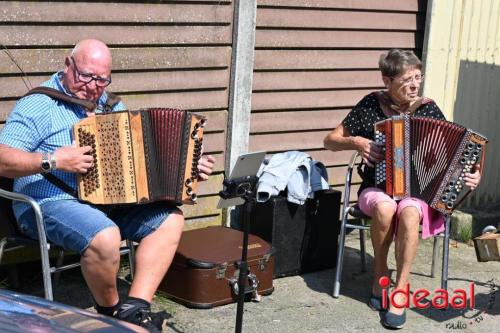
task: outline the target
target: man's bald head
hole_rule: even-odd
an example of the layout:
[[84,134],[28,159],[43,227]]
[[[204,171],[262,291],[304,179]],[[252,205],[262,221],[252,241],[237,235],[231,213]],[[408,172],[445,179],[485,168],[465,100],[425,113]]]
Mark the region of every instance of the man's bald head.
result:
[[[67,90],[82,99],[89,100],[96,103],[104,91],[105,86],[96,84],[95,78],[111,79],[111,71],[112,59],[110,50],[102,41],[95,39],[85,39],[76,44],[70,55],[66,57],[64,73],[62,80],[63,84]],[[89,80],[90,75],[93,79]]]
[[112,60],[111,53],[109,49],[106,44],[99,40],[95,39],[86,39],[77,43],[71,53],[74,59],[78,61],[89,62],[93,62],[98,61],[102,63],[108,62],[110,69]]

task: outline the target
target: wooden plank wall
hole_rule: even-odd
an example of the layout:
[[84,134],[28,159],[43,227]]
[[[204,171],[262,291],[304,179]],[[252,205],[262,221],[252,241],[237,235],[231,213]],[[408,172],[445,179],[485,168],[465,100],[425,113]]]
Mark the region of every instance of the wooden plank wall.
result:
[[[365,95],[372,91],[384,88],[377,68],[379,55],[391,48],[413,49],[420,55],[423,39],[426,5],[425,1],[411,0],[357,0],[258,0],[256,40],[251,122],[250,150],[263,150],[274,153],[290,150],[299,150],[309,153],[313,158],[326,164],[331,186],[343,190],[345,171],[352,152],[333,153],[323,150],[323,139],[329,131],[337,126],[351,108]],[[356,189],[352,194],[351,201],[356,198]],[[359,184],[359,177],[355,176],[353,181]]]
[[[155,106],[179,108],[202,113],[208,117],[205,138],[205,152],[213,154],[217,158],[216,175],[200,186],[200,197],[198,205],[184,209],[187,219],[187,228],[221,222],[221,212],[215,208],[218,197],[215,193],[220,189],[224,162],[225,136],[228,107],[228,92],[231,56],[233,5],[232,0],[185,0],[183,1],[88,2],[78,1],[4,1],[0,2],[0,41],[23,70],[32,86],[36,86],[62,67],[64,58],[78,40],[91,37],[99,38],[109,45],[114,57],[112,91],[120,95],[130,109]],[[4,51],[0,51],[0,122],[3,124],[15,101],[27,91],[19,69]]]

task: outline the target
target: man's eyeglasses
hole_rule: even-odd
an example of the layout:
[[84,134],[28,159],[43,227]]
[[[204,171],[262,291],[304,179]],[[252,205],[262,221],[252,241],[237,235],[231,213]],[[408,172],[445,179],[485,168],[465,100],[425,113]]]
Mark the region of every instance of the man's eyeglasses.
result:
[[70,57],[73,62],[74,68],[76,72],[78,75],[78,79],[83,82],[87,84],[94,80],[97,86],[101,87],[105,87],[112,83],[111,78],[105,78],[91,74],[92,73],[86,73],[82,72],[77,68],[76,63],[73,57],[72,56]]
[[403,79],[396,80],[395,78],[391,77],[391,79],[399,83],[404,86],[410,85],[413,81],[414,81],[419,84],[423,82],[424,80],[424,76],[423,74],[421,75],[417,75],[413,77],[408,78],[403,80]]

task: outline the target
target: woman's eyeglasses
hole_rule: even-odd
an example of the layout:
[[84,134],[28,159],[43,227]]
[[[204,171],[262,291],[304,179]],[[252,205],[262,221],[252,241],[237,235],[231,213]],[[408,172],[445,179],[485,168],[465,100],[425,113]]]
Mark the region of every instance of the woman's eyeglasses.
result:
[[413,82],[414,81],[419,84],[423,82],[424,80],[424,76],[423,74],[421,75],[417,75],[413,77],[410,77],[406,79],[400,79],[396,80],[395,78],[391,77],[391,79],[399,83],[404,86],[406,86],[412,84]]
[[112,83],[111,78],[104,78],[90,73],[86,73],[82,72],[77,68],[76,63],[73,57],[72,56],[70,57],[73,63],[74,67],[75,70],[78,75],[78,79],[83,82],[87,84],[91,82],[93,80],[95,81],[97,86],[101,87],[105,87]]

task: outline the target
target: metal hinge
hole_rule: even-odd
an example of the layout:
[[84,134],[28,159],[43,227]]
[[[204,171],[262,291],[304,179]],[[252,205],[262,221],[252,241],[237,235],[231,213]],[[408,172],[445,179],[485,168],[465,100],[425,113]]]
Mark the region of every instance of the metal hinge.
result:
[[265,254],[260,260],[259,258],[258,266],[261,271],[264,271],[268,262],[269,262],[271,255],[272,254]]
[[227,268],[227,263],[223,263],[217,267],[216,275],[216,279],[222,279],[226,276],[225,275]]

